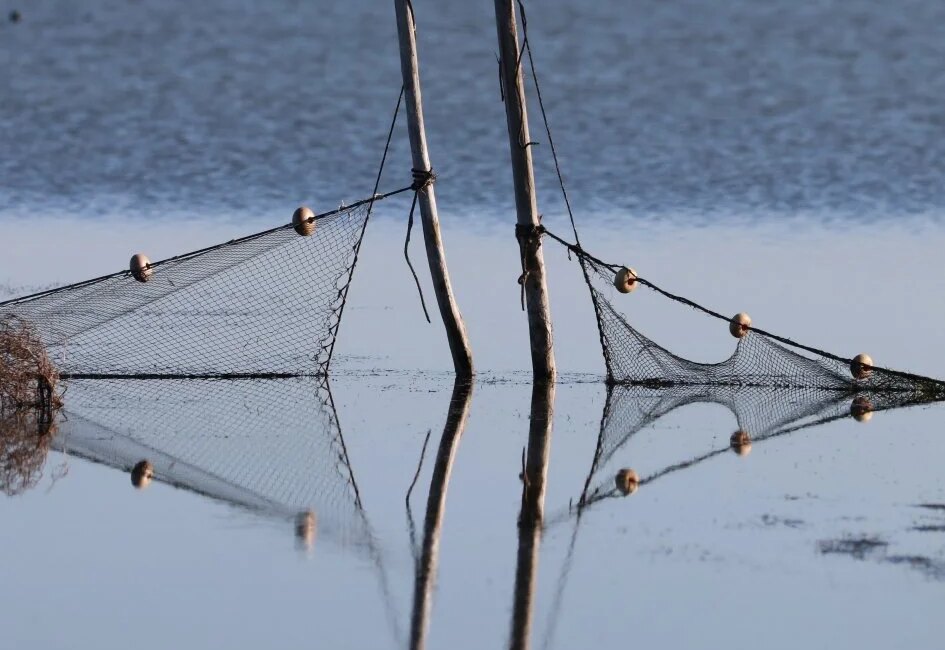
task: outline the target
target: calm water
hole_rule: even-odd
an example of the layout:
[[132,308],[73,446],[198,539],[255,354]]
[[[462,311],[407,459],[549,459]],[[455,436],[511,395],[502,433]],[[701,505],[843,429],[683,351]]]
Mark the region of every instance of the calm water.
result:
[[[940,613],[945,577],[945,484],[940,471],[945,410],[933,406],[877,414],[865,424],[848,417],[756,443],[747,457],[723,452],[671,473],[664,470],[725,449],[746,408],[762,419],[795,403],[743,399],[734,413],[716,403],[685,405],[643,428],[594,465],[606,395],[593,314],[577,267],[555,246],[546,250],[561,381],[554,400],[544,530],[535,546],[519,531],[523,455],[533,423],[526,326],[518,305],[519,262],[509,226],[513,209],[491,3],[416,1],[427,123],[451,268],[480,371],[462,433],[445,424],[454,397],[442,327],[425,323],[401,252],[407,199],[382,202],[367,239],[343,326],[328,418],[313,386],[149,388],[76,384],[36,487],[0,501],[0,622],[5,646],[45,648],[285,647],[402,648],[419,629],[429,648],[503,647],[522,632],[512,612],[526,613],[531,647],[939,647],[945,628]],[[605,259],[631,263],[654,281],[728,313],[747,309],[759,325],[842,355],[869,352],[879,363],[941,377],[945,279],[936,271],[945,241],[945,124],[938,109],[945,97],[945,5],[933,2],[632,2],[564,3],[530,3],[529,27],[549,112],[585,243]],[[329,208],[369,193],[399,85],[392,7],[386,2],[147,2],[24,2],[22,23],[0,25],[0,294],[7,295],[122,269],[133,250],[160,258],[284,222],[299,201]],[[688,359],[718,362],[733,350],[725,327],[641,290],[619,302],[640,329]],[[578,512],[584,486],[608,486],[622,466],[657,478],[627,498],[605,498]],[[539,201],[553,228],[565,229],[545,144],[537,148]],[[406,134],[398,132],[384,187],[410,182]],[[153,460],[158,481],[135,491],[127,471],[144,456]],[[298,514],[310,507],[318,513],[311,549],[300,539]]]

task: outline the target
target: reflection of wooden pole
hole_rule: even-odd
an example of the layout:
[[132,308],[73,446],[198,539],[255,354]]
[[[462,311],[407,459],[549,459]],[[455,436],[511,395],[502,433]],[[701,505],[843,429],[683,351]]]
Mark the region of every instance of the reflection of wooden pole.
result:
[[[468,380],[473,374],[472,354],[462,317],[453,294],[440,231],[434,188],[431,183],[419,191],[418,200],[429,266],[440,313],[444,323],[456,373],[459,378]],[[394,0],[400,45],[401,66],[405,92],[408,127],[414,170],[432,171],[426,140],[424,125],[413,10],[409,0]]]
[[540,235],[535,231],[539,225],[525,95],[520,64],[520,53],[514,4],[514,0],[494,0],[500,57],[500,66],[509,137],[517,213],[517,232],[524,268],[523,278],[530,337],[533,372],[536,380],[553,380],[556,373],[550,311]]
[[438,564],[439,541],[453,461],[468,418],[473,387],[468,383],[457,380],[454,386],[446,423],[433,469],[424,523],[423,545],[419,565],[416,570],[411,627],[410,648],[418,650],[425,647],[432,601],[432,595]]
[[555,386],[553,382],[537,382],[533,388],[529,437],[524,467],[522,501],[518,527],[519,536],[510,645],[513,650],[529,648],[532,617],[533,599],[537,577],[538,561],[544,514],[544,505],[550,453]]

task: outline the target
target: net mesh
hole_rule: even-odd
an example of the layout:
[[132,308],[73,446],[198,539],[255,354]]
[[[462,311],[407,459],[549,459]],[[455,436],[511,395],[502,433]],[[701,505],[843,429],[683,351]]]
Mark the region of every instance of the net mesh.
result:
[[64,376],[129,375],[319,375],[327,370],[360,240],[373,199],[314,218],[314,234],[300,237],[291,224],[150,265],[150,279],[141,283],[128,271],[14,300],[0,303],[0,318],[15,317],[30,325],[40,336],[54,364]]
[[319,538],[325,534],[338,541],[357,543],[367,532],[359,494],[327,386],[320,378],[301,377],[276,379],[148,379],[87,379],[71,381],[58,436],[52,442],[59,451],[128,471],[144,459],[153,465],[154,479],[268,516],[290,519],[312,510],[317,516]]
[[[660,386],[694,385],[699,386],[748,386],[810,389],[854,393],[866,391],[874,393],[895,392],[911,395],[908,399],[932,401],[945,399],[945,381],[872,365],[858,365],[856,360],[844,358],[753,327],[737,341],[736,349],[728,359],[718,363],[698,363],[678,356],[635,329],[607,297],[614,292],[615,275],[622,267],[605,263],[557,237],[552,236],[576,254],[584,272],[598,324],[608,383]],[[643,278],[637,278],[636,283],[715,318],[727,321],[731,320],[686,298],[671,294]]]
[[638,433],[653,428],[657,421],[686,406],[697,404],[716,404],[724,406],[734,415],[736,423],[729,430],[721,431],[724,442],[639,474],[639,486],[695,466],[739,447],[728,438],[735,430],[748,434],[746,442],[753,445],[849,418],[866,421],[876,412],[907,407],[928,401],[913,393],[898,391],[846,393],[831,389],[720,385],[698,385],[656,386],[616,384],[608,387],[597,443],[582,492],[575,501],[576,509],[556,515],[552,520],[565,520],[601,499],[624,496],[615,483],[618,472],[625,467],[633,467],[646,458],[634,457],[629,445]]

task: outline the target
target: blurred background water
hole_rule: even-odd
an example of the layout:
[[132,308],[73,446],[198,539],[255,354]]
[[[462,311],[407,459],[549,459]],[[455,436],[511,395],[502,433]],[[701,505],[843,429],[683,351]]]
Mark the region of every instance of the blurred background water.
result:
[[[916,216],[939,220],[945,198],[945,123],[940,106],[945,87],[945,5],[927,0],[901,2],[700,0],[578,3],[550,0],[527,5],[529,33],[573,198],[583,212],[700,223],[726,218],[874,221]],[[276,212],[296,203],[331,204],[368,195],[400,83],[393,9],[385,2],[110,0],[91,3],[45,0],[24,5],[20,24],[0,23],[0,216],[46,214],[159,218],[173,213],[199,217]],[[504,111],[499,95],[492,3],[451,1],[419,5],[419,41],[427,125],[443,210],[479,218],[497,218],[512,209]],[[405,185],[410,171],[403,131],[385,188]],[[555,184],[542,143],[537,177],[542,205],[549,203]],[[532,139],[547,140],[536,122]]]
[[[605,259],[630,263],[656,282],[727,313],[746,310],[765,328],[844,355],[867,351],[880,363],[941,377],[945,182],[945,4],[928,1],[677,1],[527,2],[529,33],[554,134],[586,245]],[[92,3],[0,0],[0,18],[17,7],[20,23],[0,22],[0,296],[120,270],[139,249],[156,259],[285,222],[298,203],[329,209],[369,194],[400,84],[393,10],[389,2],[108,0]],[[311,554],[296,552],[291,521],[269,518],[161,482],[135,493],[125,472],[83,461],[66,446],[50,454],[41,483],[26,494],[0,500],[0,614],[5,643],[38,647],[243,647],[317,643],[337,647],[404,647],[410,614],[415,552],[403,504],[427,431],[432,434],[412,506],[420,523],[449,397],[449,360],[440,324],[425,325],[401,252],[407,198],[381,202],[367,239],[340,337],[334,399],[381,559],[322,537]],[[640,644],[676,647],[937,647],[944,630],[938,610],[945,573],[940,408],[878,414],[867,424],[845,420],[756,447],[748,459],[726,454],[575,517],[561,516],[545,532],[536,592],[534,647]],[[481,374],[450,485],[429,647],[487,647],[507,644],[515,565],[522,451],[530,424],[526,325],[518,305],[519,260],[511,229],[514,208],[491,2],[415,2],[427,127],[451,269]],[[561,249],[547,246],[558,362],[564,374],[556,406],[547,510],[560,516],[579,495],[594,451],[605,395],[594,319],[580,274]],[[726,444],[736,422],[717,405],[684,408],[644,431],[616,459],[645,473]],[[640,290],[620,303],[640,329],[684,357],[720,361],[733,349],[725,327]],[[532,122],[540,210],[553,230],[567,230],[534,100]],[[410,183],[407,137],[400,123],[382,191]]]

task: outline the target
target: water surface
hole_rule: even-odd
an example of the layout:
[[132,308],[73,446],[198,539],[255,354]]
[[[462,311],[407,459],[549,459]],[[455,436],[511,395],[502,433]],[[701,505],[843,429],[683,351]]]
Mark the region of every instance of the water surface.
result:
[[[515,601],[529,616],[531,646],[937,647],[945,629],[939,611],[945,577],[945,485],[938,470],[944,412],[937,406],[878,413],[859,423],[839,404],[837,420],[755,443],[748,457],[726,451],[739,420],[719,403],[696,403],[674,410],[638,431],[595,468],[606,391],[593,313],[578,268],[558,246],[546,246],[559,368],[547,469],[546,522],[533,555],[521,551],[522,468],[533,422],[526,323],[519,307],[519,258],[511,232],[513,206],[490,3],[416,2],[430,143],[451,270],[480,370],[463,435],[446,428],[453,384],[441,325],[426,323],[401,253],[409,196],[380,203],[366,240],[339,338],[328,415],[317,387],[187,388],[182,394],[128,387],[100,400],[95,386],[77,384],[36,487],[0,501],[0,625],[9,646],[113,648],[323,645],[336,648],[405,647],[417,619],[430,647],[480,648],[510,645]],[[936,270],[943,245],[943,7],[935,2],[554,2],[527,4],[529,29],[546,102],[586,246],[606,260],[634,265],[647,278],[728,314],[746,310],[764,328],[846,356],[866,351],[881,364],[941,377],[945,281]],[[328,209],[369,193],[399,85],[392,7],[383,2],[153,2],[83,4],[49,1],[21,7],[23,22],[0,26],[0,294],[7,296],[120,270],[136,250],[161,258],[284,223],[300,201]],[[643,290],[613,299],[642,331],[682,356],[704,363],[725,359],[734,345],[724,325]],[[539,201],[550,228],[566,232],[544,136],[534,120]],[[603,489],[624,466],[657,478],[627,497],[610,496],[578,511],[585,485]],[[398,129],[384,188],[409,183],[406,134]],[[415,604],[425,539],[438,550],[426,611]],[[132,488],[128,469],[142,456],[154,461],[158,479],[144,491]],[[298,514],[317,510],[319,525],[310,549],[298,539]],[[446,490],[434,533],[424,535],[429,496]],[[453,450],[448,481],[434,470],[440,448]],[[515,591],[525,566],[534,570],[534,587]]]

